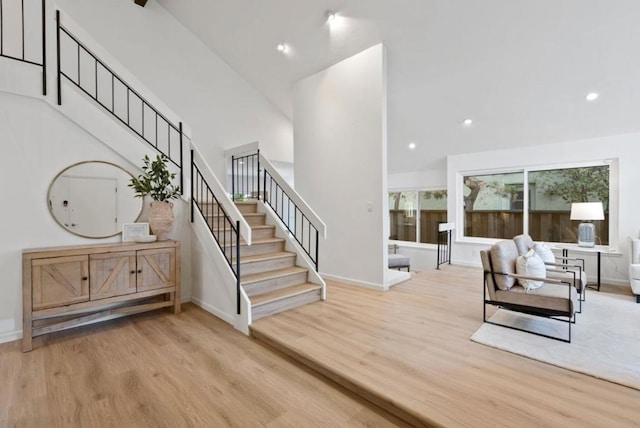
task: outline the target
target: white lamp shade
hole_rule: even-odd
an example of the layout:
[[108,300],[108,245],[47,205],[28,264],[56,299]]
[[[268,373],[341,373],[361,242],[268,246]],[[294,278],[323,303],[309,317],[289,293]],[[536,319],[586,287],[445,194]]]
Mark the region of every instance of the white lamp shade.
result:
[[586,202],[582,203],[572,203],[571,209],[570,220],[604,220],[604,215],[602,202]]

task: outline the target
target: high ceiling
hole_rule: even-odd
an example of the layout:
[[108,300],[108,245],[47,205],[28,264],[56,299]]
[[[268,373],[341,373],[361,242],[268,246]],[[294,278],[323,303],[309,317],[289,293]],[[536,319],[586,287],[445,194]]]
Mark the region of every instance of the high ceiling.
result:
[[[389,173],[445,168],[445,155],[509,147],[547,143],[640,131],[640,0],[190,0],[158,0],[165,8],[262,93],[286,116],[293,120],[292,91],[295,82],[380,42],[385,44],[387,51]],[[338,13],[335,24],[329,25],[325,19],[328,9]],[[290,50],[284,55],[275,48],[280,41],[288,44]],[[593,90],[601,95],[596,101],[587,102],[584,97]],[[467,118],[474,120],[471,126],[461,124]],[[412,141],[417,145],[413,151],[407,147]]]

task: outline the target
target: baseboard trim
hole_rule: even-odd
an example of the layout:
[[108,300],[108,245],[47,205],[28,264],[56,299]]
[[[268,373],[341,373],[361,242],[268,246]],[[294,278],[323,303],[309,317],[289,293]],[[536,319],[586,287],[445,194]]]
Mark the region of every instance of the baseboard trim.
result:
[[388,286],[385,287],[385,285],[372,283],[364,281],[348,278],[343,277],[335,275],[332,275],[324,273],[320,273],[321,277],[325,280],[331,280],[349,285],[353,285],[358,286],[365,288],[372,289],[379,291],[384,291],[388,290]]
[[234,318],[225,312],[222,311],[214,306],[203,301],[202,300],[192,296],[190,302],[201,308],[219,318],[231,325],[234,326]]
[[12,332],[1,333],[0,336],[0,344],[2,343],[6,343],[22,339],[23,335],[23,331],[21,330],[10,331]]

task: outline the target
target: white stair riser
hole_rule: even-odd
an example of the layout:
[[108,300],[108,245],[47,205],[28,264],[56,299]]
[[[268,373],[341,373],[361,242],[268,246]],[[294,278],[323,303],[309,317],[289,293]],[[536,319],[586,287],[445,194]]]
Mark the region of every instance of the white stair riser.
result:
[[271,238],[275,237],[275,227],[271,227],[267,228],[252,228],[252,239],[256,239],[255,240]]
[[266,214],[261,214],[259,215],[248,215],[250,216],[245,215],[245,218],[247,222],[250,226],[261,225],[265,225],[266,221]]
[[249,256],[262,254],[266,254],[276,252],[284,252],[284,244],[283,240],[278,242],[260,243],[255,243],[250,246],[245,245],[241,246],[241,257],[245,256]]
[[311,291],[290,297],[286,297],[282,299],[252,308],[252,320],[256,320],[270,315],[302,306],[306,304],[316,302],[321,300],[320,290],[309,290]]
[[241,213],[245,214],[246,213],[256,213],[257,211],[257,203],[251,203],[249,204],[236,204],[236,205]]
[[293,256],[282,257],[275,259],[260,261],[253,262],[249,263],[241,263],[241,275],[247,275],[257,273],[266,272],[272,270],[284,268],[289,267],[293,267],[295,263],[295,255],[291,255]]
[[298,285],[307,282],[308,276],[307,272],[294,273],[296,274],[284,275],[280,277],[267,279],[244,285],[243,287],[248,296],[251,296],[283,288],[294,285]]

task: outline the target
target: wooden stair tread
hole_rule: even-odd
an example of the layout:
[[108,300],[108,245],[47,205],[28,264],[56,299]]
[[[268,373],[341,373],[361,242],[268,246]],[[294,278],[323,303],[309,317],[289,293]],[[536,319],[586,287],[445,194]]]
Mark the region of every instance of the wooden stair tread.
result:
[[[259,213],[255,212],[257,213],[242,213],[243,217],[266,217],[266,213]],[[209,213],[206,215],[204,216],[213,218],[214,217],[224,217],[224,214],[222,214],[218,215],[217,211],[216,213]]]
[[280,300],[284,298],[291,297],[311,291],[320,290],[322,285],[311,283],[305,283],[297,285],[291,286],[284,288],[275,290],[250,297],[252,308]]
[[[274,237],[270,238],[266,238],[254,239],[252,241],[252,245],[264,244],[277,243],[283,242],[286,240],[283,238]],[[242,246],[246,246],[248,245],[244,239],[240,239],[240,245]],[[233,245],[234,247],[235,245],[235,241]]]
[[292,257],[296,257],[296,254],[291,252],[272,252],[274,253],[269,253],[249,256],[243,257],[242,256],[240,260],[241,264],[265,261],[272,260],[276,260],[282,258]]
[[[275,225],[252,225],[249,227],[253,230],[254,229],[269,229],[274,228],[275,230]],[[227,231],[234,230],[229,226],[228,228],[227,225],[226,223],[224,228],[214,228],[214,231]]]
[[246,285],[265,280],[268,280],[306,272],[308,271],[308,269],[296,266],[258,273],[246,275],[245,276],[241,275],[241,281],[242,285]]

